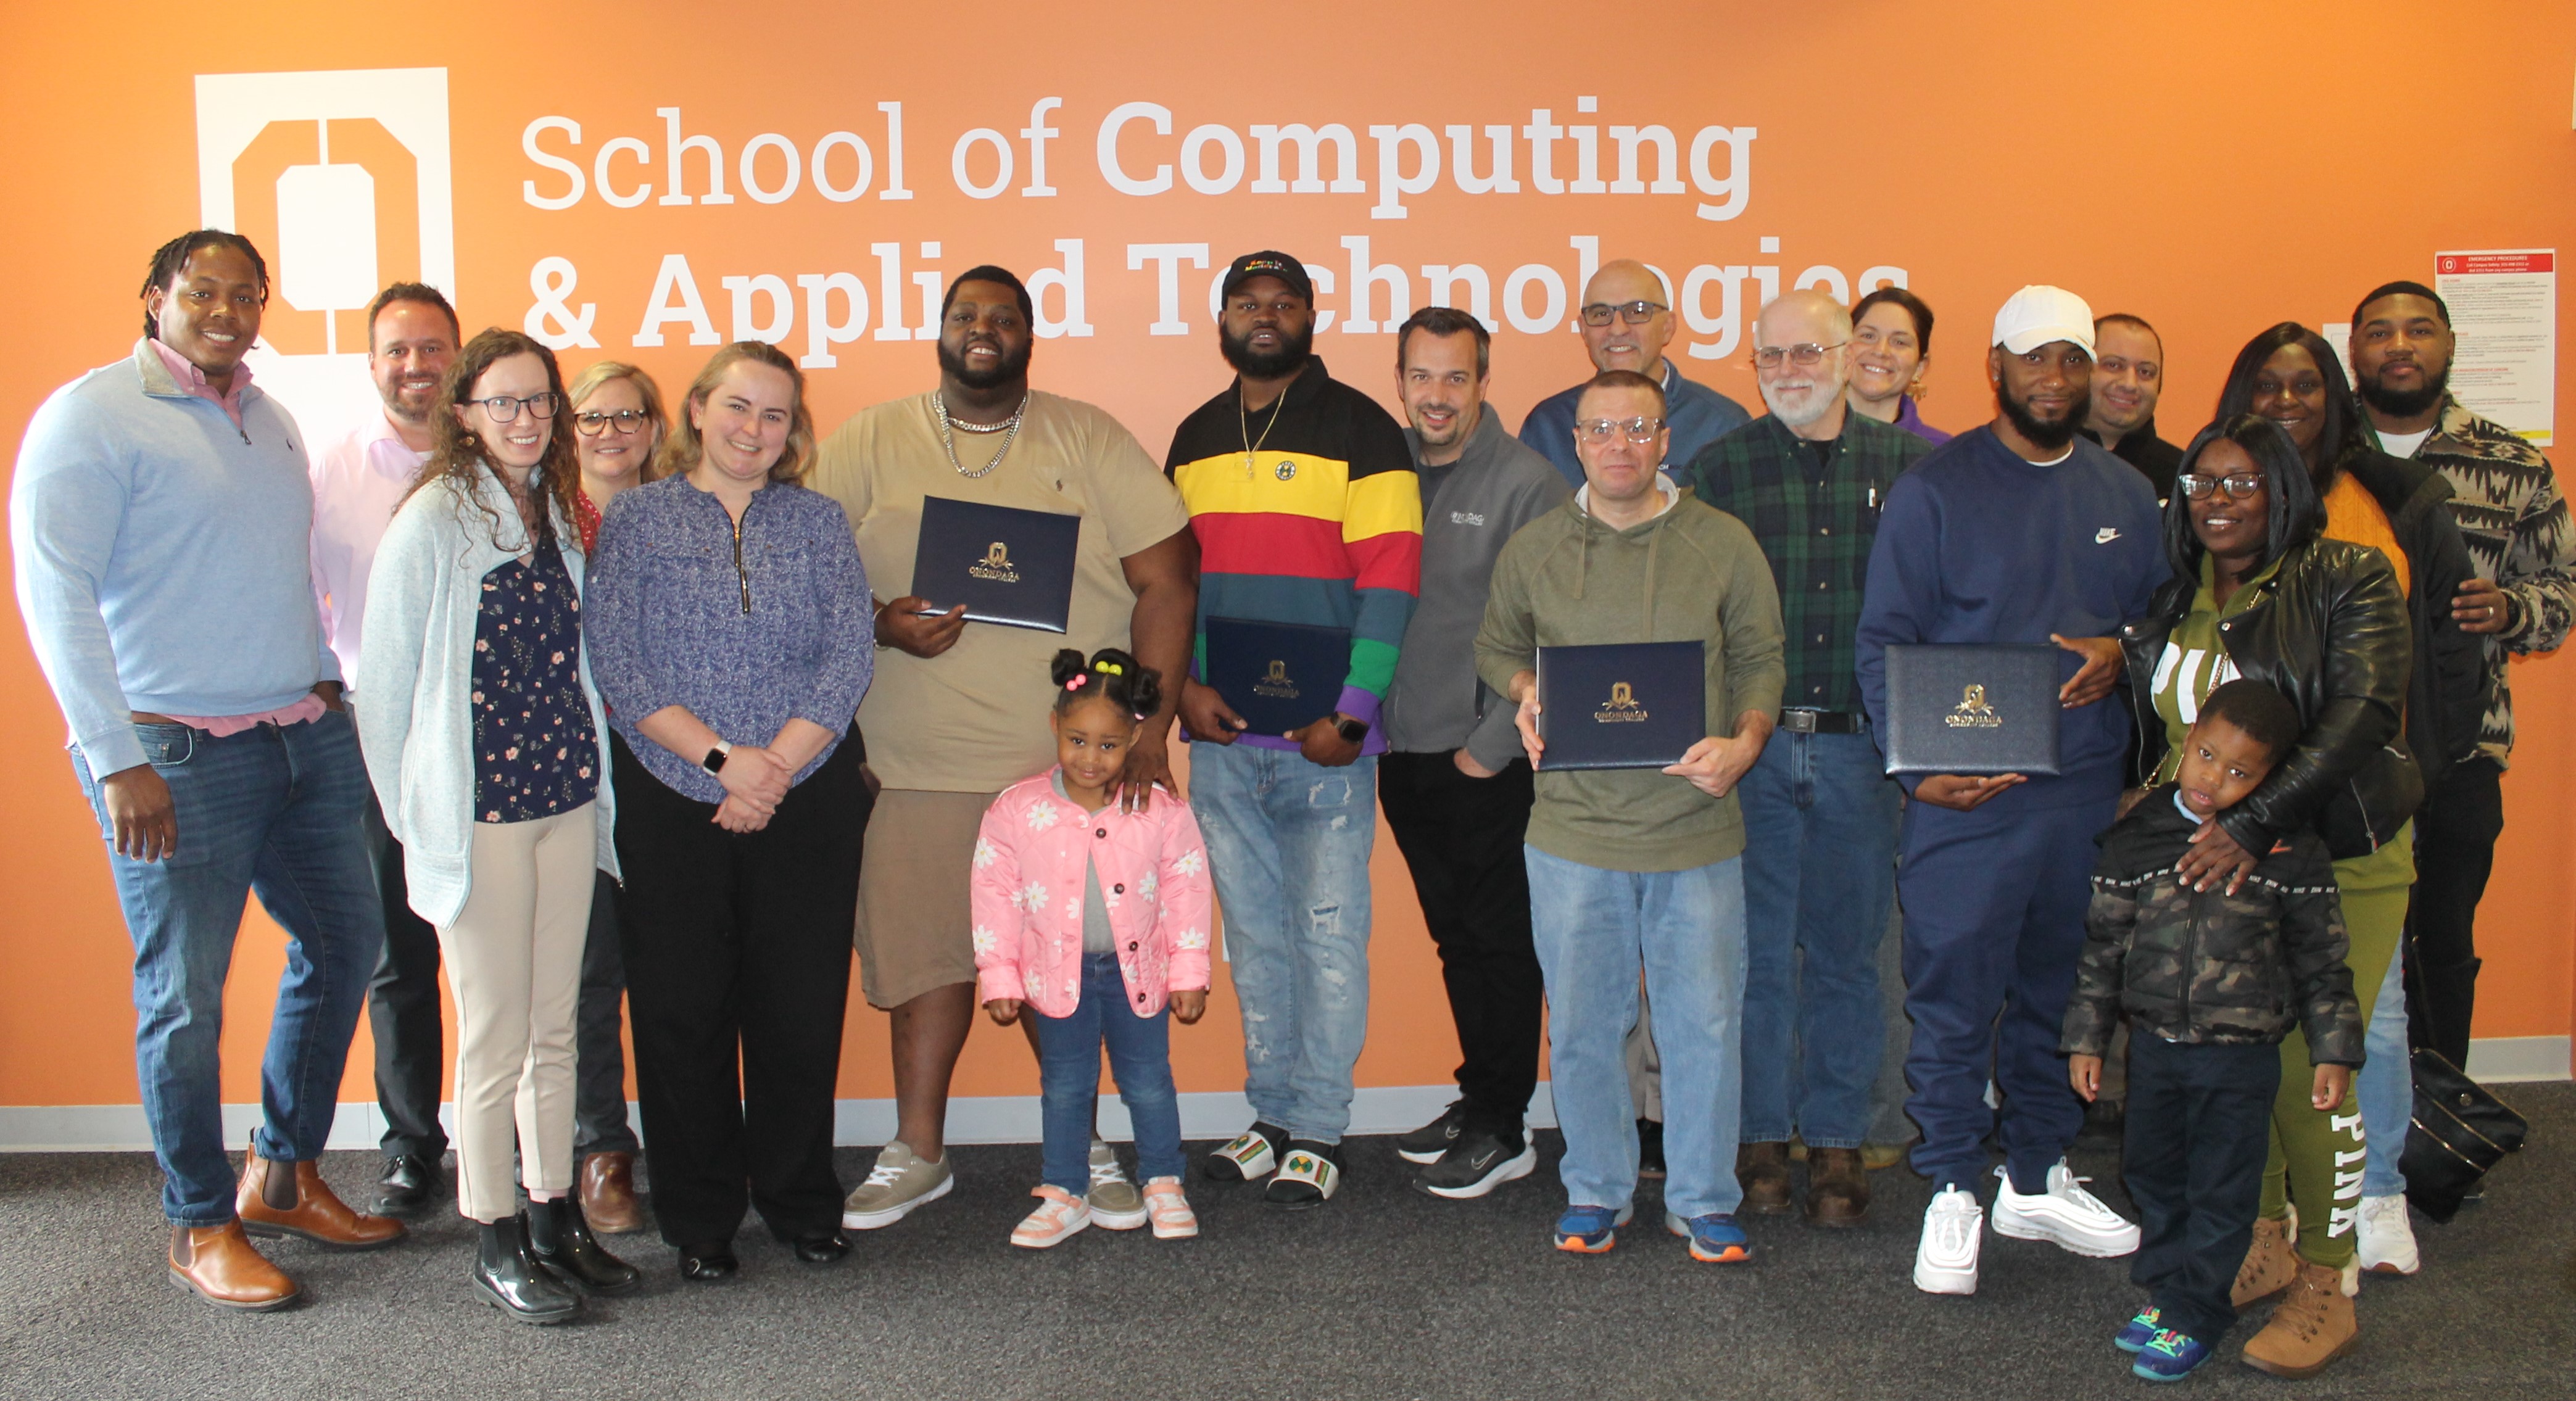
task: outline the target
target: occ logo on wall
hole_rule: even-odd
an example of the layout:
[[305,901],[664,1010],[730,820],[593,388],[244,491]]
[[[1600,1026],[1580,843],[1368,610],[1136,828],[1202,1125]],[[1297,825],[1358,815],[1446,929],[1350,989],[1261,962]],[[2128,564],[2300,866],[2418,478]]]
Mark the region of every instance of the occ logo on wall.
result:
[[445,68],[200,75],[195,79],[202,224],[250,237],[268,259],[272,289],[258,344],[248,358],[255,375],[295,413],[311,442],[324,443],[374,410],[375,398],[366,376],[364,308],[381,287],[398,279],[425,282],[455,297],[454,226]]

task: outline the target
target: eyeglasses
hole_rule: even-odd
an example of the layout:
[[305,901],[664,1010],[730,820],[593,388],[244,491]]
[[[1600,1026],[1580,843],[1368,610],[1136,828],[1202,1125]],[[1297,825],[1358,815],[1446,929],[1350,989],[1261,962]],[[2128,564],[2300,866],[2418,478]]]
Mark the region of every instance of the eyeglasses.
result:
[[2248,500],[2263,493],[2265,482],[2263,476],[2251,473],[2236,473],[2221,479],[2197,474],[2183,474],[2176,479],[2176,486],[2187,500],[2202,500],[2222,488],[2231,500]]
[[1581,318],[1585,324],[1596,327],[1609,326],[1615,314],[1628,325],[1644,325],[1655,315],[1668,309],[1663,305],[1640,299],[1620,304],[1591,304],[1581,308]]
[[560,404],[559,396],[550,391],[522,398],[499,396],[470,401],[482,408],[494,422],[505,423],[515,420],[522,405],[537,419],[552,419]]
[[589,411],[578,413],[575,418],[575,428],[585,436],[599,436],[612,424],[619,435],[628,435],[639,432],[651,417],[641,409],[623,409],[613,412]]
[[1615,434],[1623,433],[1630,442],[1641,445],[1650,443],[1665,426],[1665,419],[1658,417],[1638,416],[1623,421],[1606,418],[1599,418],[1578,422],[1575,426],[1576,435],[1581,441],[1595,445],[1607,444]]
[[1830,345],[1819,345],[1812,343],[1799,343],[1785,347],[1777,346],[1758,347],[1753,353],[1754,364],[1763,369],[1776,369],[1786,360],[1799,368],[1811,368],[1819,364],[1826,352],[1849,344],[1848,340]]

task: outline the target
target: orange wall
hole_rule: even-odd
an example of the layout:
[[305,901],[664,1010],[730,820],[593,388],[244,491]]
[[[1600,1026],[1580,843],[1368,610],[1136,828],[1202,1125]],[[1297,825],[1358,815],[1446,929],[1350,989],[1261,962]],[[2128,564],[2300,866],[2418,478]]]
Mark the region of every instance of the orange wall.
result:
[[[703,5],[445,6],[429,24],[337,4],[238,2],[208,20],[144,6],[41,7],[14,14],[0,73],[11,334],[0,345],[0,439],[13,440],[43,394],[131,344],[141,267],[156,242],[199,221],[194,73],[445,66],[450,110],[457,296],[469,324],[521,324],[537,259],[571,258],[601,346],[565,358],[625,355],[683,383],[705,350],[630,346],[662,255],[685,253],[718,331],[731,334],[726,276],[847,272],[878,293],[876,243],[901,242],[906,270],[1054,264],[1057,239],[1084,240],[1089,337],[1041,344],[1038,382],[1110,406],[1157,452],[1180,415],[1224,383],[1202,300],[1210,271],[1182,274],[1186,336],[1154,337],[1155,274],[1128,269],[1127,244],[1208,242],[1213,259],[1276,244],[1339,274],[1321,305],[1349,315],[1349,235],[1426,297],[1422,264],[1481,264],[1500,295],[1509,269],[1543,263],[1573,284],[1578,237],[1672,272],[1708,265],[1774,269],[1895,267],[1944,314],[1926,408],[1934,422],[1965,428],[1988,414],[1976,341],[1993,306],[2023,281],[2053,281],[2162,325],[2171,361],[2167,436],[2196,427],[2235,346],[2271,320],[2340,321],[2359,290],[2394,276],[2425,277],[2436,248],[2575,247],[2576,136],[2569,131],[2576,11],[2528,0],[2446,14],[2418,7],[2180,5],[2121,11],[1849,4],[1793,15],[1745,6],[1666,7],[1612,33],[1568,5],[1495,4],[1468,25],[1417,22],[1372,5],[1310,4],[1276,34],[1216,23],[1203,6],[991,4],[952,28],[933,10],[786,4],[718,22]],[[97,841],[55,741],[60,722],[25,646],[0,645],[0,706],[22,721],[0,778],[0,1105],[132,1101],[126,945]],[[1684,149],[1704,126],[1755,127],[1745,200],[1731,219],[1698,218],[1696,195],[1540,194],[1517,136],[1520,194],[1413,193],[1405,220],[1371,218],[1380,176],[1371,124],[1475,125],[1514,124],[1544,105],[1559,123],[1667,125]],[[2524,724],[2495,880],[2482,919],[2481,1036],[2566,1035],[2576,1014],[2570,927],[2576,678],[2547,660],[2514,668]],[[539,138],[586,168],[612,136],[643,138],[661,194],[665,106],[723,144],[730,168],[754,135],[857,132],[888,179],[882,101],[903,103],[907,199],[751,201],[729,167],[732,206],[532,208],[522,182],[556,194],[567,181],[522,156],[522,133],[540,116],[570,117],[586,139]],[[1379,844],[1375,1006],[1363,1083],[1437,1083],[1456,1055],[1431,956],[1392,842]],[[1170,109],[1171,135],[1131,125],[1119,150],[1129,172],[1149,176],[1203,122],[1233,129],[1254,168],[1232,193],[1126,196],[1103,183],[1093,138],[1108,109],[1135,100]],[[1349,125],[1369,193],[1255,194],[1253,123]],[[865,338],[813,375],[820,421],[932,382],[931,347]],[[251,1099],[279,936],[255,917],[235,963],[226,1098]],[[1574,336],[1503,331],[1492,392],[1511,419],[1584,368]],[[1185,1089],[1240,1084],[1230,1000],[1177,1042]],[[1015,146],[1015,181],[998,199],[969,199],[951,178],[951,144],[985,126]],[[961,1093],[1028,1093],[1034,1086],[1016,1033],[984,1028],[969,1051]],[[1331,329],[1317,347],[1342,377],[1384,392],[1391,341]],[[853,1017],[843,1093],[889,1094],[880,1017]],[[1052,95],[1048,198],[1026,198],[1030,106]],[[1690,373],[1753,403],[1739,347],[1725,362],[1683,358]],[[362,1041],[343,1098],[370,1098]],[[2559,401],[2576,406],[2576,359],[2561,359]],[[966,174],[988,181],[993,152],[977,150]],[[1605,129],[1601,178],[1618,174]]]

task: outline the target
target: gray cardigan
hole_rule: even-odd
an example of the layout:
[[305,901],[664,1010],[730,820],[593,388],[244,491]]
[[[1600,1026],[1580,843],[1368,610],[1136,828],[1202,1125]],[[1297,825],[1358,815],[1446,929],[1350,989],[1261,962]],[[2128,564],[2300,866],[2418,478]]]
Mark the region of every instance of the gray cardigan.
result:
[[1495,561],[1512,534],[1565,502],[1571,491],[1552,462],[1505,431],[1491,404],[1487,404],[1461,458],[1449,467],[1423,467],[1418,432],[1404,430],[1422,480],[1423,536],[1419,602],[1407,628],[1384,710],[1390,749],[1401,752],[1443,752],[1463,747],[1487,769],[1501,769],[1523,753],[1511,706],[1477,679],[1474,642],[1484,617]]
[[[519,552],[496,543],[480,509],[460,502],[455,487],[433,482],[412,493],[393,517],[371,565],[358,667],[356,712],[362,749],[388,829],[403,847],[410,908],[436,927],[450,925],[462,911],[470,891],[474,796],[472,677],[483,577]],[[607,719],[584,648],[579,672],[598,747],[597,867],[614,877],[620,875],[613,842],[614,805]],[[557,514],[554,530],[576,592],[583,590],[585,565],[577,528]],[[514,531],[517,515],[488,468],[476,477],[475,489]]]

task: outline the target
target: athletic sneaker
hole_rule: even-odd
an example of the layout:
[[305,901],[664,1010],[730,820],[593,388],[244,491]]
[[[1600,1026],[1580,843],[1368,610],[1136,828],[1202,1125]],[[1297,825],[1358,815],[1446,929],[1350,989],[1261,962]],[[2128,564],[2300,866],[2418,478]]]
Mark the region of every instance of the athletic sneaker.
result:
[[1484,1196],[1500,1183],[1528,1176],[1536,1166],[1537,1154],[1524,1133],[1508,1140],[1486,1129],[1467,1130],[1448,1150],[1416,1177],[1415,1185],[1428,1194],[1451,1199],[1466,1199]]
[[2412,1230],[2407,1200],[2402,1194],[2361,1198],[2358,1222],[2358,1253],[2363,1272],[2407,1276],[2417,1274],[2421,1265],[2419,1250]]
[[1092,1225],[1091,1213],[1084,1201],[1055,1186],[1043,1185],[1033,1192],[1043,1203],[1020,1223],[1011,1234],[1012,1245],[1034,1249],[1050,1248]]
[[2151,1343],[2162,1329],[2160,1309],[2150,1304],[2132,1318],[2114,1338],[2115,1346],[2124,1352],[2137,1353]]
[[1938,1294],[1971,1295],[1976,1292],[1984,1213],[1973,1194],[1953,1185],[1936,1192],[1927,1208],[1914,1269],[1914,1282],[1920,1291]]
[[1149,1220],[1146,1205],[1136,1186],[1123,1171],[1113,1146],[1095,1136],[1090,1142],[1089,1161],[1090,1182],[1086,1194],[1086,1202],[1093,1224],[1112,1230],[1129,1230],[1145,1226]]
[[1283,1127],[1257,1121],[1248,1130],[1207,1155],[1202,1161],[1202,1175],[1216,1181],[1253,1181],[1269,1175],[1286,1149],[1289,1134]]
[[1555,1223],[1553,1235],[1557,1250],[1574,1253],[1604,1253],[1615,1246],[1617,1227],[1627,1224],[1633,1216],[1633,1207],[1611,1208],[1583,1205],[1570,1205]]
[[2184,1379],[2208,1359],[2212,1349],[2209,1344],[2174,1330],[2161,1330],[2139,1351],[2131,1370],[2137,1377],[2156,1382],[2176,1382]]
[[1667,1228],[1674,1234],[1688,1238],[1690,1255],[1696,1260],[1712,1263],[1744,1263],[1752,1258],[1749,1240],[1732,1214],[1710,1213],[1686,1219],[1669,1212],[1665,1215]]
[[2049,1241],[2074,1254],[2099,1258],[2124,1256],[2135,1252],[2140,1242],[2140,1228],[2117,1214],[2080,1185],[2091,1179],[2076,1176],[2062,1159],[2049,1169],[2045,1191],[2027,1195],[2015,1190],[2007,1170],[1998,1165],[1996,1174],[2000,1181],[1993,1212],[1993,1225],[1998,1234],[2018,1239]]
[[1291,1140],[1277,1170],[1264,1190],[1263,1201],[1268,1204],[1294,1210],[1319,1206],[1336,1194],[1342,1175],[1340,1146],[1305,1140]]
[[1408,1162],[1425,1165],[1437,1162],[1457,1142],[1464,1130],[1466,1106],[1463,1100],[1450,1103],[1435,1120],[1397,1138],[1396,1143],[1399,1156]]
[[1199,1234],[1199,1226],[1194,1213],[1188,1204],[1179,1178],[1166,1176],[1149,1179],[1143,1191],[1144,1206],[1151,1219],[1153,1235],[1158,1239],[1175,1239],[1195,1237]]
[[951,1192],[954,1177],[944,1159],[935,1163],[921,1158],[899,1139],[884,1144],[866,1181],[848,1196],[842,1220],[843,1227],[854,1229],[875,1229],[893,1225],[914,1209]]

